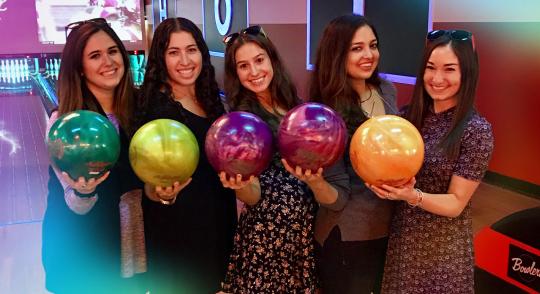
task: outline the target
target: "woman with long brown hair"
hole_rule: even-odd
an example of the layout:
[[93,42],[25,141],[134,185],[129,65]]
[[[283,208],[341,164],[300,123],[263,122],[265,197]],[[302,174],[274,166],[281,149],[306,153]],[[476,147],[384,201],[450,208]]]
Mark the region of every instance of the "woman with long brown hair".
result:
[[420,130],[425,144],[425,156],[423,165],[416,177],[403,187],[393,187],[385,185],[381,187],[369,187],[382,199],[397,200],[396,212],[392,222],[383,282],[383,293],[474,293],[474,260],[472,242],[471,198],[487,169],[494,145],[491,124],[475,110],[474,103],[479,72],[478,58],[473,36],[470,32],[458,30],[437,30],[428,33],[422,60],[411,102],[403,115]]
[[[325,204],[321,203],[317,217],[315,236],[320,248],[318,258],[322,289],[324,293],[378,293],[382,277],[388,232],[393,206],[391,201],[381,200],[365,186],[363,182],[353,170],[348,154],[345,154],[344,166],[346,177],[337,177],[327,178],[331,184],[345,186],[350,194],[338,193],[332,202]],[[344,15],[332,20],[325,29],[318,46],[315,64],[311,79],[310,96],[311,100],[325,104],[333,108],[343,117],[350,135],[366,120],[371,116],[396,113],[396,91],[392,84],[378,76],[379,55],[379,38],[374,27],[361,15]],[[328,176],[329,169],[323,176]]]
[[[62,54],[62,60],[57,88],[59,101],[58,110],[52,113],[47,130],[61,115],[77,110],[89,110],[102,114],[115,126],[120,139],[120,157],[111,170],[99,178],[84,179],[86,178],[71,179],[68,174],[55,168],[50,167],[47,206],[43,222],[43,238],[42,255],[46,278],[46,286],[49,291],[56,293],[118,293],[135,291],[129,283],[133,281],[121,278],[145,271],[144,254],[144,244],[139,243],[137,249],[130,252],[138,256],[135,267],[125,266],[121,262],[124,253],[132,249],[124,250],[122,239],[133,237],[126,229],[126,221],[132,224],[138,224],[137,233],[142,236],[142,224],[140,206],[140,185],[130,166],[128,158],[129,135],[133,128],[131,122],[133,94],[133,89],[127,53],[121,41],[103,18],[72,23],[66,27],[67,41]],[[130,212],[121,217],[120,209]]]
[[[245,206],[241,213],[233,250],[223,288],[224,292],[237,293],[314,293],[318,283],[315,270],[313,231],[316,204],[314,196],[306,184],[287,171],[280,159],[279,153],[275,152],[272,161],[260,176],[243,179],[241,175],[227,178],[224,172],[219,173],[224,186],[234,190],[238,199],[244,202]],[[261,118],[270,126],[275,138],[280,121],[287,111],[300,103],[295,88],[274,45],[260,26],[252,26],[226,37],[225,70],[225,88],[228,101],[233,110],[252,112]]]

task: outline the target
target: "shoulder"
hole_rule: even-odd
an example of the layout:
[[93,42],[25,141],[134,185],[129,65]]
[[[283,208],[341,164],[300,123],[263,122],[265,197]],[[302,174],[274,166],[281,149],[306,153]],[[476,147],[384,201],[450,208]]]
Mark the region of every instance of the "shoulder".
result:
[[168,96],[164,93],[160,91],[156,91],[149,95],[147,95],[151,97],[145,97],[149,102],[146,107],[147,113],[151,115],[156,115],[167,114],[173,111],[177,111],[178,105]]
[[491,134],[492,132],[492,128],[491,124],[487,121],[487,119],[476,112],[475,111],[467,124],[466,131],[469,132],[478,132],[482,133]]
[[398,113],[397,102],[397,91],[394,84],[390,81],[383,78],[380,78],[381,82],[379,86],[379,93],[383,99],[386,105],[387,112],[392,113]]
[[491,124],[487,120],[487,119],[479,114],[475,111],[465,127],[463,139],[465,141],[471,142],[473,144],[488,145],[492,146],[494,138]]
[[395,97],[397,93],[397,91],[395,85],[390,81],[383,78],[380,78],[381,84],[380,82],[379,88],[384,97],[389,96]]

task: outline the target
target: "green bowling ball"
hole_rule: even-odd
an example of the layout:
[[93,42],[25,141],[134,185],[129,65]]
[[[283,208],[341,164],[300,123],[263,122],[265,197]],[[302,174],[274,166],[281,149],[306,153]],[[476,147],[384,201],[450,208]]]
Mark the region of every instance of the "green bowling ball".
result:
[[134,135],[130,143],[129,154],[130,163],[138,177],[144,182],[152,185],[165,187],[173,185],[175,181],[182,183],[192,176],[197,166],[199,158],[199,147],[196,139],[192,132],[183,124],[177,121],[168,119],[158,119],[149,122],[142,126]]
[[111,169],[118,159],[120,151],[120,143],[118,134],[113,124],[105,117],[95,112],[84,110],[73,111],[58,118],[51,127],[46,140],[49,156],[52,163],[56,168],[67,173],[74,181],[83,176],[86,180],[92,178],[98,178]]

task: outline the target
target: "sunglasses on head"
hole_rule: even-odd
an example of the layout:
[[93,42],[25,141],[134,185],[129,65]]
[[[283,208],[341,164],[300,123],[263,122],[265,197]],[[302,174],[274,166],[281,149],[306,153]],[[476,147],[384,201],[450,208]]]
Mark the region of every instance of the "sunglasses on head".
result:
[[475,46],[474,37],[472,33],[464,30],[435,30],[430,32],[429,32],[425,38],[429,41],[433,41],[443,36],[449,36],[452,40],[459,41],[470,42],[472,46],[473,50],[475,50]]
[[223,38],[223,43],[227,45],[232,44],[236,38],[237,39],[240,35],[248,34],[249,35],[256,36],[260,34],[264,37],[266,38],[267,36],[262,27],[258,25],[254,26],[251,26],[244,29],[239,32],[236,32],[228,35]]
[[107,20],[103,18],[94,18],[92,19],[74,22],[69,24],[65,26],[65,33],[66,39],[70,32],[77,29],[82,25],[88,23],[92,23],[100,25],[108,25]]

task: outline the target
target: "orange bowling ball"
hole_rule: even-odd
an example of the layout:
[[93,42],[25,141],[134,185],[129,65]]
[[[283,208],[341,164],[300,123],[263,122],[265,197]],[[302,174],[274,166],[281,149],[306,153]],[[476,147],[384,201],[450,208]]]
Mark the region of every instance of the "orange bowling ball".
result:
[[350,157],[352,165],[356,173],[367,183],[379,186],[383,184],[387,184],[393,186],[398,186],[404,184],[412,177],[416,175],[422,165],[424,156],[424,145],[422,137],[416,127],[405,119],[394,115],[382,115],[370,118],[357,128],[351,140],[350,151]]

